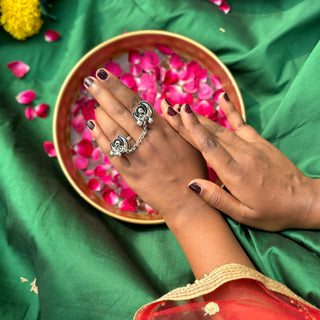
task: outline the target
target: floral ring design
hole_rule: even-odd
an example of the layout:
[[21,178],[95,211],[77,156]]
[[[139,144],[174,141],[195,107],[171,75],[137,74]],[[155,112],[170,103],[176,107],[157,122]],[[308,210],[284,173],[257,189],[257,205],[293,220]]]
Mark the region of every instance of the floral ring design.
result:
[[139,126],[142,126],[147,123],[151,124],[153,121],[153,109],[151,105],[148,102],[144,101],[140,101],[139,105],[136,107],[134,112],[132,112],[133,117]]
[[119,157],[126,154],[130,151],[130,145],[129,143],[130,137],[126,137],[122,135],[118,135],[111,143],[110,141],[110,146],[111,150],[110,155],[113,156],[117,156]]

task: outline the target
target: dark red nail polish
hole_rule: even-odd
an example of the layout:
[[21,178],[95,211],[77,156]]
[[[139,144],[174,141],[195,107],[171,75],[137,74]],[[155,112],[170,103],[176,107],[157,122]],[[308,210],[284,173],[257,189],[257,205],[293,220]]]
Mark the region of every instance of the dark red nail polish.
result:
[[177,115],[177,113],[170,105],[167,110],[168,115],[173,116]]
[[224,93],[224,97],[225,101],[229,102],[230,100],[227,94],[228,93]]
[[100,105],[97,101],[94,106],[94,109],[98,109],[96,108],[100,107]]
[[178,110],[180,113],[182,105],[180,103],[178,106]]
[[194,182],[195,183],[190,184],[189,187],[190,189],[198,194],[202,193],[201,192],[201,186]]
[[184,109],[188,114],[192,113],[192,110],[188,104],[186,104],[184,108]]
[[166,99],[165,100],[168,106],[172,106],[170,102]]
[[105,80],[109,77],[108,76],[107,72],[103,69],[99,69],[97,73],[97,75],[101,80]]
[[95,125],[93,121],[89,120],[87,123],[87,127],[91,130],[93,130],[95,127]]
[[90,87],[93,83],[95,81],[91,78],[87,77],[84,79],[84,83],[86,87]]

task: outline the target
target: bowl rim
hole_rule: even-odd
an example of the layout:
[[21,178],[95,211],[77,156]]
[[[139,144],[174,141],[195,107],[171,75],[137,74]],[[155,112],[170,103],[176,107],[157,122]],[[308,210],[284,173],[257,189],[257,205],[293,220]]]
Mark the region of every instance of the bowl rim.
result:
[[66,88],[70,80],[83,62],[94,53],[104,47],[120,40],[134,36],[141,35],[153,35],[151,34],[173,37],[187,42],[197,47],[215,60],[227,75],[232,82],[236,94],[239,100],[242,117],[246,122],[246,112],[242,96],[239,88],[231,72],[219,58],[217,55],[200,43],[188,37],[172,32],[161,30],[141,30],[139,31],[127,32],[109,39],[92,48],[79,60],[69,72],[60,89],[56,100],[52,122],[53,126],[53,141],[59,164],[65,176],[71,185],[83,199],[101,212],[119,220],[131,223],[143,225],[155,225],[165,223],[165,221],[159,214],[159,219],[152,220],[133,218],[121,216],[102,207],[87,196],[78,186],[69,173],[65,165],[59,148],[58,139],[58,133],[56,127],[58,120],[58,106],[59,106]]

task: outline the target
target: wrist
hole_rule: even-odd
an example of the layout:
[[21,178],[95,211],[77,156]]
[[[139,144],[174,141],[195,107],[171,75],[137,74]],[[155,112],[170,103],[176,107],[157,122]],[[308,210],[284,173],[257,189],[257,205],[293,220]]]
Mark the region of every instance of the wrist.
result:
[[307,212],[305,221],[304,226],[305,229],[320,229],[320,179],[308,178],[309,180],[309,185],[311,197],[306,197],[306,201],[308,201]]

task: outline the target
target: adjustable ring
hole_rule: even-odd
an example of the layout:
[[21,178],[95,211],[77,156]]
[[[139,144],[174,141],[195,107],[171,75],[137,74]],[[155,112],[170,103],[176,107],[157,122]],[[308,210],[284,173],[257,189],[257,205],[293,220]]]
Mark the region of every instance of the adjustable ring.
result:
[[133,117],[139,126],[144,126],[142,125],[149,123],[150,125],[153,121],[153,109],[151,105],[148,102],[144,101],[140,101],[139,105],[136,107],[134,112],[132,112]]
[[111,143],[110,141],[110,146],[111,150],[110,155],[112,156],[116,156],[120,157],[130,152],[130,148],[129,139],[130,141],[131,137],[126,137],[122,135],[118,135]]

